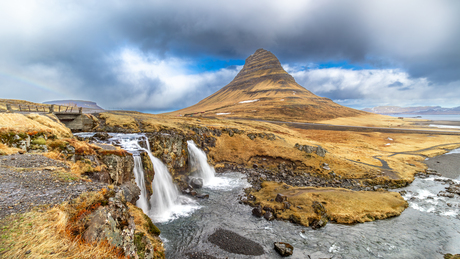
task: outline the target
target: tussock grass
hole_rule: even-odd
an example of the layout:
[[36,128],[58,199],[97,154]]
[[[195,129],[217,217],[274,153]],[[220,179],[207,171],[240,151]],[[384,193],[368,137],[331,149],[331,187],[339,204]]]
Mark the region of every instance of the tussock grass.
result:
[[45,212],[38,212],[34,211],[19,215],[14,215],[7,218],[0,222],[1,227],[0,258],[67,258],[71,259],[84,258],[124,258],[116,248],[112,247],[105,242],[90,244],[82,241],[80,237],[75,237],[69,234],[68,228],[69,218],[68,214],[59,208],[55,207]]
[[[294,217],[300,219],[298,223],[306,226],[310,225],[312,221],[318,218],[312,206],[315,201],[321,203],[326,208],[329,219],[342,224],[361,223],[400,215],[408,206],[408,203],[403,199],[399,193],[384,191],[355,191],[339,188],[292,187],[286,188],[284,184],[273,182],[264,182],[260,191],[250,193],[256,197],[256,201],[260,203],[262,207],[268,206],[277,210],[277,217],[281,219],[290,220]],[[285,195],[289,203],[291,203],[290,209],[284,209],[283,204],[273,201],[278,193]]]
[[7,147],[9,146],[2,144],[4,143],[0,143],[0,155],[8,155],[15,154],[22,150],[22,149],[11,147]]
[[42,132],[46,132],[55,135],[59,137],[71,137],[72,134],[69,128],[65,127],[65,125],[46,116],[35,114],[29,114],[25,115],[16,113],[0,113],[0,125],[1,129],[5,131],[30,132],[37,131]]

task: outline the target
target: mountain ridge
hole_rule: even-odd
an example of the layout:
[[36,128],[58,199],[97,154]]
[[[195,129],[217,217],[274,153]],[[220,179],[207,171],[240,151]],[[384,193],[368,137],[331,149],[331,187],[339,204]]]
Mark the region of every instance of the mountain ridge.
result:
[[200,101],[199,103],[181,110],[169,113],[173,115],[182,115],[191,116],[195,115],[208,116],[226,116],[244,118],[278,120],[301,121],[315,121],[342,117],[357,116],[367,113],[342,106],[327,98],[317,96],[297,83],[293,77],[284,70],[275,55],[268,51],[263,49],[259,49],[247,58],[243,67],[231,82],[216,92]]
[[363,111],[379,114],[403,114],[426,115],[460,115],[460,107],[448,108],[444,108],[440,106],[421,106],[411,107],[389,106],[375,106],[377,107],[363,109]]

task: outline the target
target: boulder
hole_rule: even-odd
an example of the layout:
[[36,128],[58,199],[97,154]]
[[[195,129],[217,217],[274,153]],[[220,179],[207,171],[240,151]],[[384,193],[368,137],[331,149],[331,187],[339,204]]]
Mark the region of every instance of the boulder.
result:
[[260,205],[256,207],[252,210],[252,213],[254,216],[259,217],[259,218],[263,216],[263,214],[264,214],[262,209]]
[[209,198],[209,194],[200,194],[195,196],[198,198],[203,199],[208,199]]
[[275,219],[275,218],[272,212],[270,211],[266,211],[264,215],[264,218],[269,221],[271,221]]
[[203,184],[203,180],[200,178],[192,178],[190,182],[190,185],[194,188],[202,188]]
[[141,193],[141,191],[140,189],[132,179],[131,181],[126,183],[122,185],[120,189],[121,189],[117,194],[120,198],[121,199],[131,203],[132,204],[136,204],[137,199],[138,200]]
[[325,157],[325,156],[327,152],[325,149],[320,146],[319,145],[316,149],[316,154],[321,157]]
[[287,200],[287,197],[286,196],[279,193],[278,193],[275,199],[276,202],[282,203],[282,202]]
[[275,242],[274,244],[274,248],[281,256],[285,257],[289,256],[293,254],[293,250],[294,250],[293,246],[287,243],[283,242]]
[[93,134],[93,138],[97,139],[101,141],[105,141],[109,139],[110,139],[110,135],[108,133],[104,132],[100,132],[96,133],[94,136]]

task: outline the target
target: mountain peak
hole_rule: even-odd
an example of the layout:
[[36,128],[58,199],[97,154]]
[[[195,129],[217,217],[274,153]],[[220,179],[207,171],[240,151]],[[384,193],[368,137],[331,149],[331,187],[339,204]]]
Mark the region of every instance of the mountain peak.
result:
[[269,80],[274,81],[295,82],[294,78],[290,75],[284,70],[276,56],[269,51],[262,49],[258,49],[255,53],[249,56],[245,61],[245,63],[242,69],[228,86],[231,87],[241,87],[253,85],[259,81]]
[[355,116],[364,114],[364,112],[341,106],[333,102],[329,99],[317,96],[295,82],[294,78],[285,71],[276,56],[269,51],[262,49],[258,49],[255,53],[249,56],[246,60],[242,69],[230,83],[218,91],[193,106],[171,113],[172,114],[191,116],[198,113],[202,116],[229,116],[245,118],[252,118],[285,121],[313,121],[329,119],[340,117]]

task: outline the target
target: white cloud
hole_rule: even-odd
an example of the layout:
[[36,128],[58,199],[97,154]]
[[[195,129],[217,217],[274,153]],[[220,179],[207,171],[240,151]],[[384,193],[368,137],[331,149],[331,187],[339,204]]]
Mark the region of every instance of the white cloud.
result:
[[224,68],[213,72],[207,72],[196,74],[192,73],[187,67],[193,64],[189,61],[176,58],[160,59],[152,55],[147,55],[135,49],[124,49],[109,58],[113,64],[114,72],[117,76],[119,83],[126,86],[125,88],[118,87],[117,91],[124,93],[125,98],[118,104],[122,107],[128,108],[149,109],[177,108],[192,105],[216,91],[231,81],[241,68],[231,69]]
[[[320,96],[328,97],[341,104],[353,107],[360,108],[381,105],[413,106],[424,105],[442,105],[446,107],[450,107],[459,106],[458,99],[454,97],[460,95],[460,82],[454,82],[441,86],[432,82],[425,78],[411,78],[409,74],[398,69],[371,69],[357,70],[338,68],[314,69],[298,71],[298,68],[284,65],[285,70],[292,75],[300,85]],[[445,92],[439,90],[440,88],[445,89],[452,89],[452,93],[451,97],[447,96]]]

